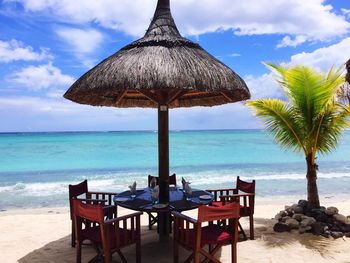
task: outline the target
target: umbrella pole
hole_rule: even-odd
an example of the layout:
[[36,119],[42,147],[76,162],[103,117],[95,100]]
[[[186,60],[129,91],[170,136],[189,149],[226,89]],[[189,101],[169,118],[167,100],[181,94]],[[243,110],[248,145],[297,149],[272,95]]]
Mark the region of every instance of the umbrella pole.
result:
[[[160,191],[159,195],[159,199],[160,203],[169,203],[169,122],[168,105],[158,105],[158,153],[159,183]],[[168,238],[170,230],[170,215],[167,211],[167,213],[159,213],[159,220],[158,225],[159,229],[160,241]]]

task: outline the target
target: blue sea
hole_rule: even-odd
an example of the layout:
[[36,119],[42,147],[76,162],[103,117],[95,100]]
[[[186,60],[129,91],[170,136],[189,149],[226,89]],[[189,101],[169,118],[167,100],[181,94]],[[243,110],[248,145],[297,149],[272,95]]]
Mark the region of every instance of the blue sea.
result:
[[[146,186],[148,174],[157,175],[157,132],[150,131],[117,132],[19,133],[0,133],[0,211],[14,208],[56,206],[68,205],[68,184],[74,184],[88,178],[90,190],[103,191],[123,191],[135,180],[139,188]],[[305,160],[303,154],[283,150],[275,144],[272,137],[260,130],[214,130],[212,131],[171,131],[170,136],[170,173],[176,173],[179,181],[182,177],[191,182],[193,187],[202,189],[234,186],[236,176],[240,176],[245,180],[257,180],[257,196],[299,195],[306,197]],[[347,194],[350,190],[350,131],[346,131],[340,140],[338,148],[332,154],[318,156],[319,171],[318,176],[319,191],[321,195]]]

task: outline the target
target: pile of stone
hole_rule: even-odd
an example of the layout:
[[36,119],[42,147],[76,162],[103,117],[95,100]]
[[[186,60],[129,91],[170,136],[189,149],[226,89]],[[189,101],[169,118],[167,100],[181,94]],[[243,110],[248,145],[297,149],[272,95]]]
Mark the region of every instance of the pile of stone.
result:
[[345,237],[350,237],[350,216],[345,216],[339,213],[338,209],[335,207],[330,207],[326,208],[322,206],[318,208],[312,208],[306,200],[300,200],[298,203],[291,206],[286,206],[284,210],[279,212],[274,218],[279,221],[274,226],[274,232],[288,232],[292,230],[295,230],[302,234],[306,232],[312,233],[316,235],[321,235],[328,238],[329,237],[337,238],[347,236]]

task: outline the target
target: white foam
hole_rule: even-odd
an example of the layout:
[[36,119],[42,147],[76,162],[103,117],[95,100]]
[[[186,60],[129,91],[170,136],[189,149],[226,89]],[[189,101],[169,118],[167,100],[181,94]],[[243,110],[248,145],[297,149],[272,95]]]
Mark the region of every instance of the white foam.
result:
[[[236,171],[225,170],[227,171],[212,171],[189,173],[178,174],[178,178],[183,177],[195,186],[200,188],[201,186],[231,184],[236,181],[236,176],[239,175],[245,180],[255,180],[260,181],[264,180],[268,181],[291,180],[305,180],[305,173],[294,173],[274,174],[260,173],[253,175],[248,175],[244,173],[240,174]],[[0,193],[14,194],[21,196],[50,196],[66,194],[68,193],[68,185],[78,183],[86,178],[81,177],[78,181],[67,181],[43,183],[26,183],[20,182],[14,185],[0,187]],[[128,189],[127,187],[135,180],[137,181],[137,185],[141,188],[147,186],[147,176],[136,173],[125,174],[121,174],[107,174],[106,175],[89,177],[89,190],[94,191],[107,191],[120,192]],[[320,173],[318,173],[318,179],[346,178],[350,178],[350,173]]]
[[[236,176],[241,176],[245,180],[304,180],[307,176],[303,173],[297,173],[275,174],[268,174],[262,173],[254,175],[247,175],[244,173],[240,174],[236,173],[233,174],[232,171],[224,171],[216,172],[208,172],[190,173],[182,175],[187,179],[191,180],[193,184],[199,185],[216,184],[221,184],[230,182],[235,181]],[[324,173],[318,172],[318,179],[344,178],[350,178],[350,173]]]

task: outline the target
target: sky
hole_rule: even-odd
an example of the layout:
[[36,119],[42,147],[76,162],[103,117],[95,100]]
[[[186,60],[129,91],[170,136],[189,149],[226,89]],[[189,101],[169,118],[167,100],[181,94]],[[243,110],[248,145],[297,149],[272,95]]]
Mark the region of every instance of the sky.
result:
[[[157,130],[157,109],[127,109],[89,106],[76,104],[61,97],[71,84],[92,67],[127,44],[143,36],[153,16],[157,0],[0,0],[0,132],[77,131],[152,130]],[[172,15],[182,35],[198,43],[205,49],[232,69],[244,79],[252,95],[252,99],[261,98],[283,98],[283,94],[272,75],[261,62],[270,62],[291,66],[299,64],[311,66],[320,71],[327,71],[332,67],[342,67],[350,57],[350,0],[344,0],[197,0],[171,0]],[[170,110],[170,129],[175,130],[206,129],[253,129],[262,127],[251,110],[242,103],[236,103],[212,107],[198,107]]]

